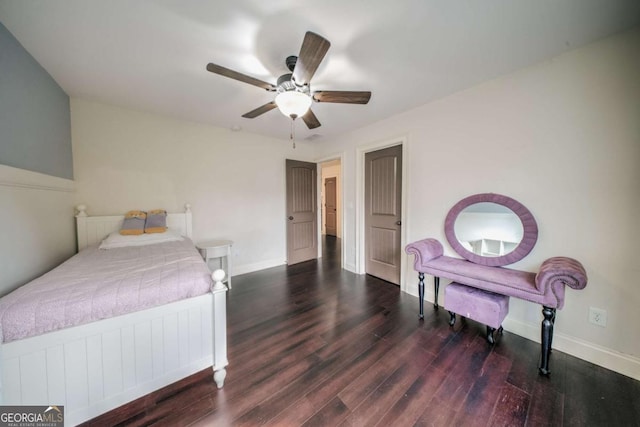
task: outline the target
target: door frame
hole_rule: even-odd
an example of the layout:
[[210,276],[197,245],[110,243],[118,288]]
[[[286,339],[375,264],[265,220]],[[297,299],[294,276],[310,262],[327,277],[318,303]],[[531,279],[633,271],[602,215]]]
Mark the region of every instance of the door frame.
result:
[[[340,262],[341,268],[345,268],[346,253],[344,244],[346,236],[346,230],[344,218],[344,211],[345,207],[344,202],[344,162],[345,152],[341,152],[335,154],[320,158],[315,161],[317,165],[317,176],[321,177],[322,162],[323,163],[335,160],[340,160],[340,179],[336,180],[336,187],[340,189],[340,209],[337,216],[340,218],[341,240],[341,257]],[[322,205],[321,188],[324,183],[322,179],[317,179],[317,187],[318,223],[321,224],[322,218]],[[322,257],[323,244],[322,239],[322,227],[318,227],[318,258]]]
[[365,264],[366,260],[365,237],[366,233],[365,226],[365,155],[370,152],[376,151],[393,146],[401,145],[403,157],[401,175],[402,175],[401,202],[401,238],[400,249],[401,253],[400,258],[400,289],[406,292],[406,285],[405,274],[408,258],[404,250],[407,243],[407,231],[409,227],[407,211],[408,212],[407,194],[408,184],[407,178],[408,156],[407,136],[401,136],[376,142],[356,148],[356,227],[355,234],[356,244],[355,251],[356,265],[355,271],[359,274],[366,274],[366,269]]

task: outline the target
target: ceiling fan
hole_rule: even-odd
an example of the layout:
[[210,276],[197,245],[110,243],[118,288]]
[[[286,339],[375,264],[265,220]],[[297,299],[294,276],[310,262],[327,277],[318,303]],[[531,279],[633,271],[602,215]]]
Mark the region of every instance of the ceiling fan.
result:
[[327,52],[330,46],[330,42],[321,36],[310,31],[306,33],[298,56],[290,56],[286,58],[286,65],[290,72],[279,77],[275,85],[210,62],[206,67],[208,71],[265,89],[270,92],[277,92],[275,99],[243,115],[243,117],[252,119],[277,107],[285,115],[294,119],[301,117],[310,130],[322,126],[310,108],[312,101],[321,102],[356,104],[368,104],[372,93],[368,91],[310,91],[310,81]]

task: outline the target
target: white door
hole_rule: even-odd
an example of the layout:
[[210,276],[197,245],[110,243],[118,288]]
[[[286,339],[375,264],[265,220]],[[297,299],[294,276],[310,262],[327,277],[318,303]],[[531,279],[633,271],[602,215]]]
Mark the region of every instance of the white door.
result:
[[402,146],[399,145],[365,154],[365,249],[366,253],[365,268],[366,273],[398,285],[400,284],[401,226]]
[[316,163],[296,161],[287,159],[286,165],[287,233],[287,264],[291,265],[304,261],[317,258],[318,249],[317,244],[317,222],[316,199]]

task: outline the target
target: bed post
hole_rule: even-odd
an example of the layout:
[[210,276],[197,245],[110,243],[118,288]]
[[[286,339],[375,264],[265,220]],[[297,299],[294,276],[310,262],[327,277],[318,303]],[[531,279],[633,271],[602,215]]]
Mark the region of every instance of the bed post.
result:
[[213,362],[214,380],[218,388],[222,388],[226,375],[226,366],[228,365],[227,354],[227,339],[226,316],[226,296],[227,288],[222,282],[225,276],[225,272],[220,269],[213,271],[212,277],[215,283],[212,288],[213,300],[213,315],[212,319],[213,323],[213,350],[212,348]]

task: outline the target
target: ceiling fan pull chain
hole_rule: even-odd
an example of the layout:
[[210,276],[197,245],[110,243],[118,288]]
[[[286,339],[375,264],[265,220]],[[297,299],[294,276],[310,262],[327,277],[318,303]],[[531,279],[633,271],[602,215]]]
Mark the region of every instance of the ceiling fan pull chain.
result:
[[294,150],[296,148],[295,139],[295,118],[292,118],[291,125],[290,139],[292,140],[292,145]]

